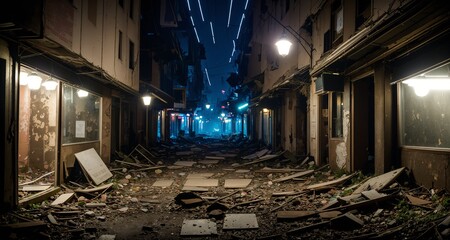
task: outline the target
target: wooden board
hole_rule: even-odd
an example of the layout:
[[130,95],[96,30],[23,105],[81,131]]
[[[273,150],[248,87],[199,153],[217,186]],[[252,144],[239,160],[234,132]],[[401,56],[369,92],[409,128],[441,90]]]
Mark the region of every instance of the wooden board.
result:
[[107,167],[94,148],[92,148],[81,152],[75,153],[75,156],[78,161],[83,169],[97,186],[113,176]]
[[224,188],[244,188],[248,186],[251,183],[252,179],[225,179]]
[[184,185],[186,187],[193,187],[191,186],[198,187],[217,187],[218,185],[218,179],[212,179],[198,178],[194,178],[192,179],[187,179],[187,180]]
[[306,216],[312,216],[310,215],[314,213],[314,211],[278,211],[277,214],[277,219],[292,219],[290,220],[298,219],[302,218]]
[[51,203],[51,205],[55,205],[62,204],[71,199],[74,195],[74,193],[66,193],[61,195]]
[[307,170],[307,171],[295,173],[295,174],[280,178],[274,180],[271,182],[280,182],[304,176],[311,174],[315,171],[313,170]]
[[366,181],[356,189],[353,193],[353,194],[360,193],[364,191],[370,190],[374,189],[378,191],[392,184],[397,177],[405,170],[405,166],[401,168],[397,169],[378,176],[371,178]]
[[315,189],[319,189],[325,187],[337,185],[343,183],[347,180],[354,176],[356,174],[350,174],[352,175],[344,176],[343,176],[337,179],[330,181],[320,183],[307,186],[307,189],[313,190]]
[[158,180],[153,183],[152,187],[169,187],[173,184],[174,180],[170,179],[168,180]]
[[176,166],[180,166],[191,167],[197,162],[193,161],[178,161],[173,164]]
[[86,189],[80,189],[74,190],[75,192],[82,193],[87,193],[98,192],[103,191],[107,189],[113,185],[113,183],[110,183],[103,185],[92,188]]
[[50,185],[26,185],[22,187],[22,191],[27,192],[37,192],[46,190],[50,188],[52,186]]

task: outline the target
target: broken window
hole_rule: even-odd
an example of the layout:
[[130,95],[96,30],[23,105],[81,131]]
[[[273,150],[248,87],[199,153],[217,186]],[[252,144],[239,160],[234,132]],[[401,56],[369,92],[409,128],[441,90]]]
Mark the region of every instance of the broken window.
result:
[[341,92],[333,92],[332,95],[332,137],[335,138],[342,138],[343,136],[343,93]]
[[99,141],[100,110],[101,103],[101,99],[100,97],[81,89],[68,85],[63,85],[63,104],[62,108],[63,112],[62,117],[62,143],[67,144],[84,142],[95,141]]
[[403,146],[431,147],[434,148],[450,148],[450,78],[449,76],[450,64],[426,73],[414,77],[406,80],[399,84],[401,93],[400,96],[400,117],[401,139]]

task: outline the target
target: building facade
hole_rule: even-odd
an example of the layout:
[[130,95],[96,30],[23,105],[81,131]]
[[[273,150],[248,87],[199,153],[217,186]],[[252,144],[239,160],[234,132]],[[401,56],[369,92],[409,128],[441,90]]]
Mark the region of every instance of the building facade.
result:
[[[320,165],[329,164],[333,170],[360,171],[370,174],[380,174],[397,167],[407,167],[416,181],[423,186],[449,189],[450,183],[449,173],[450,153],[448,142],[448,96],[450,51],[449,46],[449,4],[444,1],[378,1],[364,0],[288,1],[260,1],[262,5],[254,4],[254,10],[262,14],[255,14],[254,34],[249,67],[248,82],[261,86],[261,94],[255,96],[253,105],[254,117],[253,136],[276,148],[278,146],[302,154],[301,145],[296,142],[294,150],[291,143],[306,135],[306,151]],[[293,43],[293,52],[284,57],[276,56],[274,44],[284,30]],[[291,84],[293,78],[310,89],[288,87],[284,90],[283,85]],[[300,107],[301,114],[294,114],[295,106],[302,106],[301,96],[306,96],[305,107]],[[307,119],[305,125],[299,124],[303,118]],[[306,134],[298,130],[306,126]],[[257,76],[263,74],[263,80]],[[260,112],[258,106],[264,107]]]
[[[0,183],[2,190],[2,210],[13,208],[18,204],[33,201],[58,190],[59,184],[65,181],[75,167],[75,153],[88,149],[94,148],[104,162],[108,164],[116,151],[126,151],[137,143],[136,132],[139,124],[137,120],[143,109],[139,91],[140,0],[98,1],[85,0],[65,1],[43,0],[41,1],[16,1],[7,8],[2,8],[0,45],[2,62],[1,81],[3,86],[1,107],[5,109],[2,126],[2,179]],[[25,182],[43,175],[49,177],[51,183],[48,189],[37,194],[18,193]]]

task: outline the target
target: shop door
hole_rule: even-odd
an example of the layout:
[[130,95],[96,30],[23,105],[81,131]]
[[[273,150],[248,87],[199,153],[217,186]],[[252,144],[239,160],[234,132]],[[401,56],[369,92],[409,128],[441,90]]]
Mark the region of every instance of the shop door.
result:
[[360,170],[364,173],[373,173],[374,171],[374,127],[374,81],[373,76],[369,76],[353,83],[353,143],[352,170],[356,171]]

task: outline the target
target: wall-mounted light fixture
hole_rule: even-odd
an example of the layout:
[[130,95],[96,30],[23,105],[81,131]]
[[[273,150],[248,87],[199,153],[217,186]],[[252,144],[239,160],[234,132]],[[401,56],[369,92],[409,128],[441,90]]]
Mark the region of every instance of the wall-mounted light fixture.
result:
[[27,83],[30,90],[38,90],[41,86],[42,79],[37,73],[33,72],[29,74],[28,73],[27,79]]
[[205,104],[206,109],[210,109],[211,105],[208,103]]
[[420,76],[412,78],[411,78],[404,81],[402,82],[413,88],[417,96],[422,97],[426,96],[429,92],[431,90],[450,90],[450,78],[447,76],[440,76],[436,77],[436,76],[431,77],[425,76]]
[[145,106],[149,106],[151,103],[152,98],[148,93],[146,96],[145,94],[142,98],[143,102]]
[[[309,57],[311,57],[313,46],[296,31],[289,26],[286,26],[273,16],[270,12],[266,11],[267,14],[273,19],[281,26],[282,26],[284,30],[280,40],[275,43],[276,46],[279,54],[284,57],[288,55],[292,42],[288,39],[286,35],[286,31],[290,33],[300,44],[305,50]],[[306,43],[307,47],[304,45]]]

